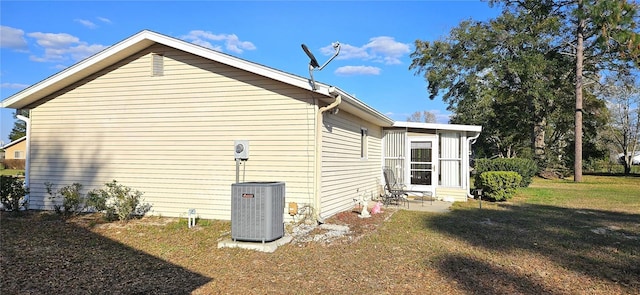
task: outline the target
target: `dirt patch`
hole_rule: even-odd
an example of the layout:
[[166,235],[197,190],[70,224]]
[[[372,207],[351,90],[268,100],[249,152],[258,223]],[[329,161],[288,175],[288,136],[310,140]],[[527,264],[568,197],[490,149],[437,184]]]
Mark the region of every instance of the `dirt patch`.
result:
[[600,227],[591,229],[591,233],[592,232],[599,235],[617,235],[625,238],[626,239],[635,240],[639,240],[640,238],[639,236],[625,234],[620,227],[614,225],[610,225],[605,227]]
[[539,176],[545,179],[555,180],[556,179],[564,179],[564,175],[560,172],[558,171],[548,170],[544,170],[539,173]]
[[385,209],[382,213],[374,214],[367,218],[360,218],[360,209],[341,212],[328,219],[322,224],[309,224],[301,223],[296,225],[291,228],[290,233],[294,238],[292,243],[302,244],[314,242],[326,245],[334,245],[338,244],[351,243],[358,240],[364,236],[373,232],[388,219],[397,210],[393,209]]

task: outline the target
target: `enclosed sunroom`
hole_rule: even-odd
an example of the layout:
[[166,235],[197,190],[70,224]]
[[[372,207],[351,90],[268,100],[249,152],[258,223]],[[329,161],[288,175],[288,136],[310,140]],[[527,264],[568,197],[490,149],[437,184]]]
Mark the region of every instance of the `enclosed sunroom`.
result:
[[466,201],[470,192],[470,171],[471,147],[481,132],[481,126],[469,125],[443,124],[406,122],[395,122],[393,127],[384,128],[383,143],[383,166],[393,169],[398,182],[403,184],[410,190],[430,192],[436,199],[447,201]]

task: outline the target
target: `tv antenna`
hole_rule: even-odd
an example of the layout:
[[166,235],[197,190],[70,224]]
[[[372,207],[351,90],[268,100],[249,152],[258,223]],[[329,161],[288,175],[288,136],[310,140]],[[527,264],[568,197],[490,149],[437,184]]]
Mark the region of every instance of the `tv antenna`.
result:
[[310,58],[309,67],[309,72],[311,80],[311,85],[313,90],[316,90],[315,81],[313,75],[314,70],[320,71],[328,64],[339,54],[341,46],[339,42],[331,43],[335,52],[332,57],[325,62],[321,67],[315,57],[305,44],[301,44],[302,48],[306,54]]

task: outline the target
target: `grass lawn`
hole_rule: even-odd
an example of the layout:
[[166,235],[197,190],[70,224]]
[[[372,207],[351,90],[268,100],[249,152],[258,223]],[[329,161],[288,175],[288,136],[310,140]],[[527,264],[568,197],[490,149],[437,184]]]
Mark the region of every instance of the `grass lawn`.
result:
[[0,175],[12,175],[10,176],[18,175],[22,175],[24,174],[24,170],[10,169],[0,169]]
[[[1,223],[1,289],[3,294],[230,294],[565,294],[640,294],[640,177],[584,176],[584,183],[535,179],[531,187],[520,190],[512,202],[498,203],[483,202],[481,210],[477,201],[454,204],[451,212],[444,214],[385,209],[385,213],[366,219],[349,219],[353,234],[329,243],[313,242],[292,242],[271,253],[217,247],[218,240],[230,235],[230,222],[201,220],[195,229],[187,229],[186,220],[151,217],[125,224],[99,222],[91,215],[62,220],[53,215],[38,213],[16,218],[3,212]],[[331,222],[345,223],[341,214]]]

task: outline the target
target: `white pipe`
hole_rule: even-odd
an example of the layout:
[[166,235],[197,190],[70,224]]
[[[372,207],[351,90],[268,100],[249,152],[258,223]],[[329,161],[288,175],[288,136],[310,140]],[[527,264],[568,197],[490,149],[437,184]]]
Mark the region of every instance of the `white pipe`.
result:
[[[474,198],[474,197],[470,192],[470,173],[469,168],[470,160],[468,155],[467,156],[467,171],[466,175],[467,181],[467,197],[470,198]],[[469,154],[470,151],[471,153],[471,145],[475,143],[480,134],[480,132],[479,132],[473,137],[467,138],[467,147],[469,148],[469,152],[466,154]]]
[[334,87],[329,87],[328,93],[334,97],[335,101],[327,106],[318,109],[316,123],[316,147],[314,163],[315,164],[314,185],[315,190],[314,192],[315,210],[314,211],[316,220],[320,223],[324,223],[324,218],[321,217],[321,189],[322,155],[322,133],[323,113],[336,107],[341,103],[341,96]]
[[[17,115],[16,118],[25,122],[26,126],[25,125],[26,131],[26,150],[25,155],[26,153],[25,162],[25,185],[26,187],[30,187],[30,157],[31,159],[30,152],[31,139],[30,132],[30,119],[27,117],[21,115]],[[28,195],[25,195],[25,202],[28,203],[30,196],[30,194],[26,194]]]

